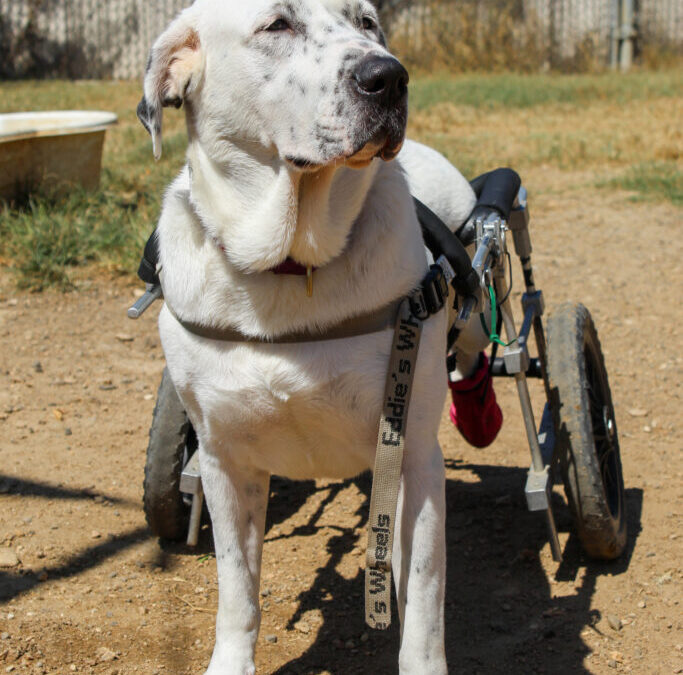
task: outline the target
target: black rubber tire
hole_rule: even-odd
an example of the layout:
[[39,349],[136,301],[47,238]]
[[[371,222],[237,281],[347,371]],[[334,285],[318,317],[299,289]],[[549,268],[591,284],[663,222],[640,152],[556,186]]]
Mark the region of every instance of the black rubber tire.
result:
[[549,317],[547,324],[547,343],[548,371],[560,466],[566,494],[583,549],[592,558],[610,560],[619,557],[625,548],[627,535],[625,494],[616,423],[607,374],[598,336],[589,311],[582,304],[564,304]]
[[190,509],[185,502],[179,488],[186,446],[192,445],[194,432],[172,382],[168,370],[164,369],[158,393],[149,435],[143,487],[144,491],[143,499],[145,516],[153,534],[163,539],[174,540],[183,540],[187,535]]

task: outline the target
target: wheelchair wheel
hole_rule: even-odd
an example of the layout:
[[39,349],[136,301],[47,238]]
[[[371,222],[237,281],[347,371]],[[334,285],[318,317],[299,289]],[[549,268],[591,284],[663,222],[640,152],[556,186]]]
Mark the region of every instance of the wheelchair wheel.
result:
[[594,324],[588,310],[581,304],[565,304],[548,318],[548,367],[553,411],[557,433],[557,449],[565,490],[581,543],[586,553],[593,558],[608,560],[615,559],[623,552],[626,542],[626,520],[625,495],[616,422],[604,359]]
[[153,533],[162,539],[179,540],[186,538],[189,521],[190,509],[179,490],[180,478],[183,467],[196,447],[196,436],[174,387],[167,369],[164,369],[150,428],[144,479],[144,509],[147,521]]

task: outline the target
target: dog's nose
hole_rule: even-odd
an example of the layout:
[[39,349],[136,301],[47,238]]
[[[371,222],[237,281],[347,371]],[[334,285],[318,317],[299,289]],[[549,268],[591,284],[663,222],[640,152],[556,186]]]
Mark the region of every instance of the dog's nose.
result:
[[399,61],[392,57],[372,55],[362,60],[358,65],[353,73],[353,77],[362,96],[369,97],[376,102],[388,106],[396,104],[406,95],[409,76],[406,70]]

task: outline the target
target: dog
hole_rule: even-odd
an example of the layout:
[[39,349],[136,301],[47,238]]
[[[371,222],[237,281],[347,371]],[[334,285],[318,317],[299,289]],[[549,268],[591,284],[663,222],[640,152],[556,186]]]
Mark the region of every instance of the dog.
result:
[[[152,47],[138,115],[152,137],[155,158],[161,157],[163,107],[184,105],[189,139],[186,164],[166,193],[158,227],[160,271],[165,301],[158,327],[170,375],[197,434],[203,487],[213,524],[219,588],[215,646],[207,675],[249,675],[255,673],[254,652],[260,622],[259,587],[262,547],[270,474],[296,479],[353,477],[373,466],[393,331],[388,329],[359,336],[297,344],[269,343],[283,333],[327,329],[346,319],[380,308],[417,288],[428,269],[428,257],[410,193],[425,201],[453,230],[465,221],[476,201],[469,184],[445,158],[427,147],[406,140],[408,73],[387,48],[375,8],[365,0],[198,0],[174,20]],[[440,675],[447,672],[444,644],[445,528],[444,464],[437,434],[447,389],[445,354],[451,312],[443,311],[425,320],[415,376],[401,476],[393,565],[399,616],[402,624],[399,666],[401,675]],[[232,329],[255,341],[227,341],[203,338],[185,329],[176,316],[200,325]],[[471,369],[481,347],[476,338],[461,349],[460,368]],[[298,275],[272,272],[289,260],[308,270],[308,283]]]

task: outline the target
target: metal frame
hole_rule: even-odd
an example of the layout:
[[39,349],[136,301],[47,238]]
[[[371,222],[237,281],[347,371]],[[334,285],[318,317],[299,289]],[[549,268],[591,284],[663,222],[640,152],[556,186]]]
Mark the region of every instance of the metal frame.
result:
[[[531,260],[532,247],[528,229],[529,218],[526,189],[521,187],[508,222],[495,213],[476,223],[478,245],[473,264],[479,275],[482,287],[492,282],[498,298],[504,298],[500,305],[507,344],[499,368],[494,367],[493,374],[514,376],[531,455],[531,465],[528,472],[525,493],[529,510],[545,512],[549,538],[553,559],[558,562],[563,559],[551,502],[552,480],[552,468],[555,440],[546,365],[546,346],[542,318],[545,308],[543,293],[535,285]],[[526,290],[522,298],[524,317],[521,328],[517,331],[511,305],[505,273],[504,259],[508,253],[506,233],[512,231],[515,251],[522,265]],[[546,402],[538,432],[529,392],[528,376],[542,377],[546,394]],[[528,354],[528,340],[533,327],[539,357],[532,359]],[[473,308],[469,302],[467,316],[461,312],[460,320],[466,323]]]

